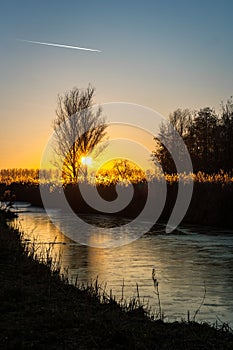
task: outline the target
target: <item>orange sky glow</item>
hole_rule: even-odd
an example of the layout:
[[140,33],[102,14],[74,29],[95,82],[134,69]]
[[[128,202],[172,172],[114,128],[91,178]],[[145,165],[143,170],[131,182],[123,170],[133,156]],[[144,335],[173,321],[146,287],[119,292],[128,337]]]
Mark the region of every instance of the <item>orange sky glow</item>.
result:
[[[233,93],[233,73],[232,68],[233,52],[232,39],[233,29],[231,15],[232,2],[225,0],[219,2],[205,1],[200,4],[196,1],[186,2],[181,0],[175,1],[147,1],[146,7],[143,2],[83,2],[71,1],[69,7],[63,0],[56,4],[42,0],[38,3],[18,1],[2,2],[0,17],[1,28],[0,35],[0,66],[1,70],[0,91],[0,169],[9,168],[38,168],[44,148],[52,132],[52,123],[56,115],[57,95],[62,94],[74,87],[86,88],[90,82],[96,89],[95,102],[101,105],[114,101],[138,104],[153,109],[166,117],[177,108],[199,109],[207,106],[219,109],[221,101],[226,101]],[[134,130],[121,130],[121,134],[142,143],[151,151],[154,147],[151,135],[140,135]],[[62,46],[91,48],[99,50],[95,52],[76,50]],[[37,42],[60,43],[60,47],[41,45]],[[114,132],[110,131],[110,136],[114,138]]]

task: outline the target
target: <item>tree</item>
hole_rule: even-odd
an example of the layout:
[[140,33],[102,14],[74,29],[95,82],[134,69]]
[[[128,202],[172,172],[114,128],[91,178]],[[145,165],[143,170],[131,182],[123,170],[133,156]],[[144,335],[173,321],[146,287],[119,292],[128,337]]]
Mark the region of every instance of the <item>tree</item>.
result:
[[211,173],[217,170],[218,166],[218,140],[219,142],[218,134],[219,130],[218,123],[218,117],[214,110],[208,107],[201,109],[195,114],[193,122],[189,131],[188,140],[188,148],[193,162],[194,172],[203,171]]
[[75,87],[62,96],[58,94],[58,106],[56,112],[56,117],[53,124],[55,135],[55,142],[54,149],[58,158],[57,163],[62,162],[62,169],[63,179],[68,182],[77,182],[82,162],[81,164],[82,157],[84,157],[91,153],[94,149],[105,137],[107,124],[103,116],[101,106],[94,110],[93,108],[93,101],[95,89],[90,84],[85,91]]
[[181,139],[177,139],[176,132],[178,132],[185,142],[189,134],[190,126],[192,122],[192,113],[187,109],[182,110],[178,109],[170,114],[168,121],[161,124],[160,128],[159,137],[154,137],[155,145],[155,149],[152,153],[152,158],[156,164],[157,160],[162,167],[164,172],[169,174],[176,173],[177,171],[174,161],[172,157],[167,148],[172,149],[176,154],[180,164],[182,164],[184,155],[183,152],[184,152],[183,145]]
[[155,161],[157,158],[163,168],[164,171],[168,173],[175,173],[176,171],[175,165],[173,160],[165,145],[168,145],[170,149],[175,150],[177,156],[180,164],[181,164],[183,160],[182,145],[174,134],[174,128],[179,134],[185,143],[191,158],[194,172],[203,171],[209,173],[219,170],[220,162],[223,158],[221,160],[220,151],[223,145],[223,142],[220,137],[220,119],[213,109],[207,107],[195,112],[192,112],[186,109],[182,110],[178,109],[169,116],[169,122],[161,125],[160,128],[159,138],[155,138],[156,143],[156,147],[152,155]]
[[221,113],[219,116],[213,108],[206,107],[194,112],[187,110],[182,110],[178,109],[169,116],[169,122],[163,123],[160,127],[159,136],[154,138],[156,145],[152,155],[153,161],[157,161],[161,164],[164,171],[168,173],[175,173],[176,169],[175,164],[169,152],[165,146],[167,145],[169,149],[175,150],[178,157],[179,162],[182,162],[182,148],[174,134],[174,129],[179,133],[185,143],[192,160],[194,173],[201,171],[209,173],[217,172],[221,169],[228,172],[232,172],[233,168],[232,156],[233,152],[233,100],[231,96],[225,104],[221,103]]
[[233,97],[230,97],[225,104],[223,103],[221,104],[222,114],[221,112],[220,134],[220,138],[221,146],[219,150],[220,156],[220,165],[221,169],[223,169],[227,171],[232,171],[233,169],[233,163],[232,159],[233,149]]
[[142,182],[146,180],[146,175],[144,171],[137,165],[131,161],[124,159],[116,159],[112,160],[106,164],[102,168],[98,170],[96,177],[97,183],[102,184],[108,184],[106,185],[121,183],[137,183]]

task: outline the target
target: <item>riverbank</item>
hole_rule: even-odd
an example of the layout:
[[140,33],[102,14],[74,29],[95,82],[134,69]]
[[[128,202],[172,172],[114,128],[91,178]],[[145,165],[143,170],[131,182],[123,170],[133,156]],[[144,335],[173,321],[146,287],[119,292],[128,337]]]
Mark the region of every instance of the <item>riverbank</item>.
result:
[[[233,202],[233,182],[209,181],[204,182],[198,181],[194,181],[194,186],[192,198],[187,212],[182,221],[184,223],[195,225],[213,226],[224,228],[233,229],[232,200]],[[38,184],[16,182],[10,184],[0,183],[0,197],[4,198],[4,193],[9,192],[15,201],[22,201],[29,202],[33,206],[43,207],[39,186]],[[121,211],[110,215],[115,215],[120,217],[133,218],[137,217],[142,210],[146,202],[147,198],[148,187],[146,183],[139,183],[134,185],[134,195],[129,205]],[[70,184],[65,187],[64,192],[67,199],[74,212],[82,214],[89,214],[91,213],[98,214],[99,212],[88,206],[81,194],[78,186]],[[160,216],[159,221],[164,222],[168,221],[176,201],[178,190],[178,183],[174,181],[172,182],[167,182],[167,193],[165,206]],[[45,183],[42,187],[47,199],[47,206],[56,207],[63,209],[63,204],[59,187],[53,186]],[[116,199],[117,195],[115,185],[107,186],[100,185],[97,190],[105,200],[110,201]],[[161,185],[159,181],[155,181],[152,185],[154,196],[153,202],[155,206],[161,194]],[[92,185],[87,185],[87,193]],[[190,186],[183,182],[182,186]]]
[[200,324],[192,322],[174,323],[165,323],[161,321],[151,321],[139,305],[127,310],[120,306],[111,298],[100,298],[100,291],[97,286],[82,289],[69,285],[66,279],[61,277],[58,270],[51,269],[52,265],[50,260],[46,258],[43,262],[33,259],[27,244],[19,232],[8,228],[5,223],[5,219],[1,216],[0,231],[0,310],[1,314],[0,323],[0,349],[13,349],[17,348],[26,349],[32,348],[37,349],[176,349],[233,349],[233,335],[224,329],[218,330],[205,324]]

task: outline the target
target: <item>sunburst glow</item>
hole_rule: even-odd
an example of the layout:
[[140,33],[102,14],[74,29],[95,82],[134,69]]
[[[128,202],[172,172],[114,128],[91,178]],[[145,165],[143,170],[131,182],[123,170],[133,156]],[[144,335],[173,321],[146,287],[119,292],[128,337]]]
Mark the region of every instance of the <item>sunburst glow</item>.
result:
[[88,157],[83,156],[81,159],[81,163],[84,165],[89,166],[91,166],[93,161],[91,157],[87,156]]

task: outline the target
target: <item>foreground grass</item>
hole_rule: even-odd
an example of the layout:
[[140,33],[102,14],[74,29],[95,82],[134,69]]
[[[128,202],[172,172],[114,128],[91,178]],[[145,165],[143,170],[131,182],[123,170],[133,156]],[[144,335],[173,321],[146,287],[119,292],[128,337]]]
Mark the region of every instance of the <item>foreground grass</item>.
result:
[[205,324],[191,323],[165,323],[161,321],[151,321],[146,315],[141,307],[128,310],[121,307],[112,299],[106,298],[101,303],[97,288],[89,287],[85,289],[77,288],[68,284],[67,280],[59,276],[59,271],[51,270],[51,262],[49,261],[43,263],[32,258],[28,249],[28,245],[23,243],[20,233],[7,227],[4,219],[0,217],[0,337],[0,349],[7,349],[144,349],[233,349],[233,335],[224,329],[218,330]]

